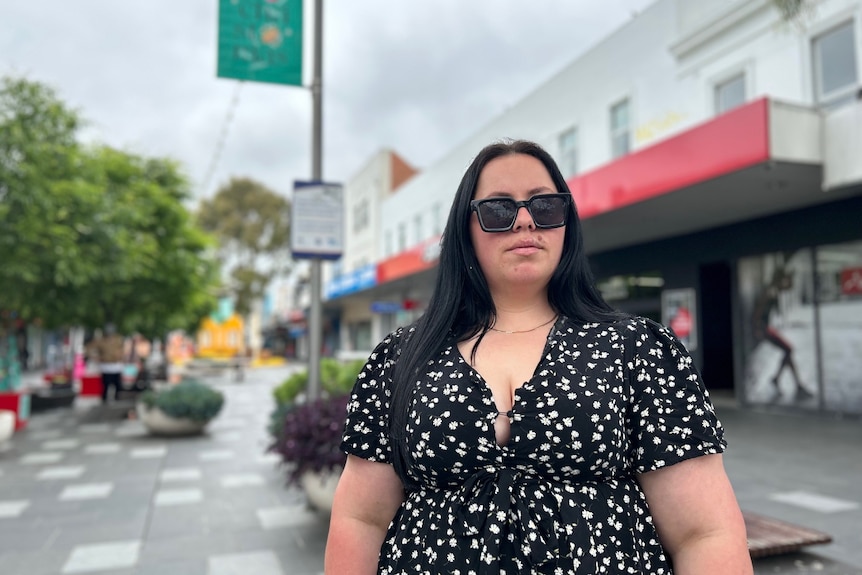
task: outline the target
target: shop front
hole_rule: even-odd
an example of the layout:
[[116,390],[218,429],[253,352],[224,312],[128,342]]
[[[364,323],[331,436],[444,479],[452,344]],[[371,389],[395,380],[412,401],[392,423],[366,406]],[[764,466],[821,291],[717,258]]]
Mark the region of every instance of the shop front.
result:
[[[819,112],[763,99],[570,181],[583,218],[585,241],[595,274],[607,297],[616,307],[656,319],[657,313],[688,346],[710,389],[731,389],[738,400],[749,405],[779,405],[796,409],[862,414],[862,219],[862,178],[845,172],[838,185],[829,185],[842,170],[830,156],[828,142],[841,138],[834,123]],[[862,146],[851,142],[862,158]],[[602,197],[597,190],[611,191]]]

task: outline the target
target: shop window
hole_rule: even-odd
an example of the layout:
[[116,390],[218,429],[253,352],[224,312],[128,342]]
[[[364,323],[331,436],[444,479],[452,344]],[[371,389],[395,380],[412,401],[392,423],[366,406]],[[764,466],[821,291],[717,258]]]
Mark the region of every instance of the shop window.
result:
[[804,409],[818,409],[819,367],[814,290],[813,253],[809,248],[801,250],[773,253],[741,259],[738,263],[737,277],[742,340],[745,400],[751,404],[791,405]]
[[604,299],[609,302],[648,297],[656,297],[660,296],[664,283],[663,277],[656,272],[642,274],[613,276],[597,283]]
[[560,160],[559,165],[564,178],[568,178],[577,174],[578,168],[577,140],[578,132],[574,127],[562,133],[559,137],[559,154]]
[[382,314],[380,317],[380,326],[382,333],[390,333],[400,326],[396,322],[395,314]]
[[849,243],[821,246],[816,251],[818,318],[818,328],[822,359],[822,376],[824,407],[828,410],[862,415],[862,355],[859,351],[862,347],[862,241]]
[[827,107],[837,106],[855,98],[858,87],[858,69],[856,43],[854,31],[854,22],[851,20],[814,38],[812,46],[815,97],[818,104]]
[[598,287],[604,299],[611,305],[619,310],[649,318],[661,322],[661,295],[665,280],[659,272],[646,272],[638,274],[613,276],[597,282]]
[[741,73],[716,85],[714,97],[715,101],[715,110],[716,114],[721,114],[739,106],[746,102],[746,78],[744,73]]
[[629,153],[631,148],[631,134],[629,100],[625,99],[612,106],[610,111],[611,139],[611,152],[614,159],[625,155]]
[[370,321],[362,321],[354,323],[350,327],[351,345],[353,350],[358,351],[369,351],[373,349],[371,337],[371,322]]

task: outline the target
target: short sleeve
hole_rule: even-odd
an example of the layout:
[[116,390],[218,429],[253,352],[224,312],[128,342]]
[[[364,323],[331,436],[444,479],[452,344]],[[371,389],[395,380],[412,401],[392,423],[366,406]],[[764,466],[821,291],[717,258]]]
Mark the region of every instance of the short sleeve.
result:
[[654,470],[702,455],[721,453],[726,449],[724,430],[717,417],[702,379],[685,347],[668,328],[648,319],[638,318],[633,327],[633,336],[628,338],[626,351],[630,390],[630,408],[627,425],[632,447],[630,458],[634,471],[639,473]]
[[391,370],[398,352],[401,329],[388,336],[373,350],[355,382],[348,405],[347,414],[341,445],[342,451],[370,461],[387,463],[391,462],[391,447],[388,429],[389,407],[391,392]]

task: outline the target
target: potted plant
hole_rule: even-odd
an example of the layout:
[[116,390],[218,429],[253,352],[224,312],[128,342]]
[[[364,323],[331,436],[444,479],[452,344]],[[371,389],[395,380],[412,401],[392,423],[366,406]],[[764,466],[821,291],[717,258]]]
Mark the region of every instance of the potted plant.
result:
[[16,419],[15,411],[0,409],[0,445],[1,445],[10,439],[13,435],[15,431]]
[[307,372],[297,372],[273,391],[276,403],[270,430],[275,439],[268,450],[278,454],[287,471],[287,484],[301,487],[305,492],[312,507],[323,512],[330,512],[335,487],[346,460],[346,455],[340,447],[350,390],[364,362],[340,363],[333,359],[324,359],[321,363],[321,378],[322,396],[314,400],[306,400],[302,393],[307,383]]
[[151,433],[157,435],[187,435],[201,433],[207,425],[222,409],[224,401],[223,393],[195,380],[184,380],[177,384],[169,384],[165,387],[146,391],[141,395],[137,404],[138,417]]
[[307,371],[299,371],[292,374],[273,390],[273,395],[276,406],[270,416],[270,420],[268,428],[269,432],[273,439],[277,439],[285,416],[305,389],[307,385],[308,377]]

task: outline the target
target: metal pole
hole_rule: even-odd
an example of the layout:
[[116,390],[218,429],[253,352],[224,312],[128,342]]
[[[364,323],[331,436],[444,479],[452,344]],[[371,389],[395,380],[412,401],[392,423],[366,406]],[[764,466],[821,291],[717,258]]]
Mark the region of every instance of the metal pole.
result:
[[[322,0],[315,0],[313,70],[312,89],[313,111],[312,136],[312,181],[322,181],[322,13]],[[312,258],[311,263],[311,310],[309,326],[309,335],[310,349],[309,353],[308,390],[309,399],[317,399],[320,394],[320,355],[322,340],[322,321],[321,298],[322,285],[321,258]]]

